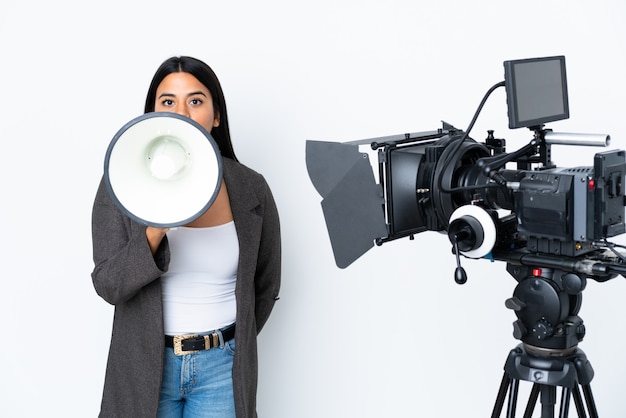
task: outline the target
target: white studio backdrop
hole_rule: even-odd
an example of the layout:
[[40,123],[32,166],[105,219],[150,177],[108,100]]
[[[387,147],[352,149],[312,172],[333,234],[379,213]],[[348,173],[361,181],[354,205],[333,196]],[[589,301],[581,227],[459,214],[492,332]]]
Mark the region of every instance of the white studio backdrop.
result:
[[[518,342],[512,336],[513,313],[503,306],[516,285],[502,263],[465,259],[469,282],[461,287],[453,281],[455,261],[445,234],[429,232],[374,248],[345,270],[335,267],[318,196],[307,175],[304,152],[306,139],[344,141],[436,129],[443,120],[465,129],[486,90],[503,79],[503,60],[562,54],[567,58],[571,118],[548,126],[556,131],[611,134],[613,148],[626,148],[626,129],[623,123],[626,56],[626,3],[620,0],[438,1],[214,1],[109,1],[105,2],[0,0],[1,151],[2,287],[0,294],[0,402],[3,417],[90,417],[97,416],[114,309],[96,296],[91,283],[91,207],[109,141],[121,126],[141,113],[150,78],[160,62],[173,55],[193,55],[206,61],[216,70],[225,91],[236,152],[242,161],[265,175],[272,188],[282,217],[284,256],[282,297],[260,339],[259,415],[264,418],[483,417],[491,414],[507,354]],[[626,341],[623,311],[626,280],[620,277],[606,283],[588,283],[581,313],[589,331],[581,345],[597,373],[591,385],[602,417],[622,417],[626,408],[621,389],[626,366],[621,350]],[[471,134],[479,141],[493,128],[512,152],[530,141],[529,132],[508,130],[504,90],[494,92]],[[553,160],[560,166],[590,165],[598,149],[562,146],[553,148]]]

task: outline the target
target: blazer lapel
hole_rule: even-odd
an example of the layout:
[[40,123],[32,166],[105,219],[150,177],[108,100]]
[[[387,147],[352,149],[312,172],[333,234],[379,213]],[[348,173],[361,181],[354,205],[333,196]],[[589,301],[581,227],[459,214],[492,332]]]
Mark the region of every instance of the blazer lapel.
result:
[[246,170],[231,159],[223,158],[224,178],[227,188],[232,212],[238,237],[239,244],[240,258],[238,272],[238,280],[253,280],[255,273],[254,269],[257,260],[262,224],[262,219],[255,210],[259,207],[260,203],[252,187],[251,182]]

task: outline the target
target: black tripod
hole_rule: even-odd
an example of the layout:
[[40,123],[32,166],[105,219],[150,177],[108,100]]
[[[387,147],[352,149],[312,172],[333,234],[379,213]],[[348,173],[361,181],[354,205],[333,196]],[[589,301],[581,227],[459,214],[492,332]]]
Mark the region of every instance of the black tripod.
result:
[[587,414],[581,393],[581,387],[590,418],[597,418],[598,415],[591,391],[590,385],[594,372],[584,352],[577,347],[585,334],[585,329],[582,319],[577,315],[582,303],[582,292],[586,284],[585,277],[558,269],[520,266],[509,263],[506,270],[519,281],[512,298],[506,301],[507,308],[514,310],[518,319],[513,325],[515,338],[523,342],[510,351],[504,367],[504,373],[491,418],[499,418],[508,392],[507,418],[514,418],[515,414],[520,380],[534,383],[523,418],[531,418],[539,395],[541,406],[541,418],[554,418],[558,387],[562,387],[559,418],[568,418],[570,397],[573,396],[579,418],[587,418]]
[[505,370],[491,418],[500,418],[507,393],[508,391],[507,418],[515,418],[519,385],[520,380],[534,382],[523,418],[531,418],[539,395],[541,406],[541,418],[554,418],[557,395],[557,387],[562,387],[559,413],[558,418],[568,418],[570,399],[572,394],[579,418],[588,418],[581,394],[581,388],[590,418],[599,418],[591,390],[590,383],[594,374],[592,367],[583,351],[575,347],[564,352],[547,352],[543,350],[535,350],[525,344],[521,344],[511,351],[505,363]]

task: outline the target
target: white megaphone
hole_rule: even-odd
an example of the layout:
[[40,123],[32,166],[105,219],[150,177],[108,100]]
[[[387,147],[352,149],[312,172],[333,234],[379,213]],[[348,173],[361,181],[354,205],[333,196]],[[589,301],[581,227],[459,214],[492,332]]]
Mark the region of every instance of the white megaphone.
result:
[[152,112],[140,116],[130,121],[119,130],[110,143],[106,153],[104,167],[104,181],[115,204],[130,218],[145,225],[166,228],[181,226],[198,218],[212,205],[220,189],[223,176],[221,155],[218,147],[208,131],[193,120],[175,113],[163,112]]

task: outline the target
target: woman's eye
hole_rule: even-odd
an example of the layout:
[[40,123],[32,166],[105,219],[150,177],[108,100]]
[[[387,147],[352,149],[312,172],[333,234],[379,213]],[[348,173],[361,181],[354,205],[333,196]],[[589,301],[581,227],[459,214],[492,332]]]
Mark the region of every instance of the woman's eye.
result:
[[195,105],[199,105],[203,103],[202,99],[196,98],[190,100],[190,104]]
[[162,101],[162,105],[169,107],[170,106],[173,104],[173,101],[169,99],[166,99]]

